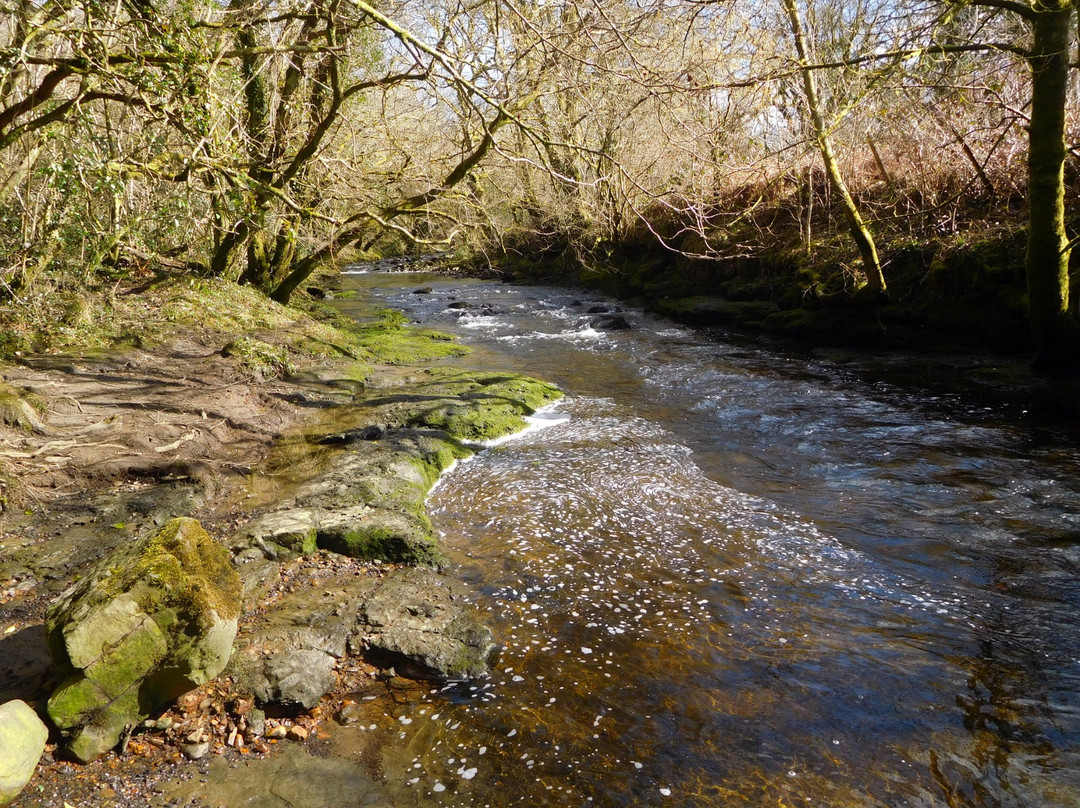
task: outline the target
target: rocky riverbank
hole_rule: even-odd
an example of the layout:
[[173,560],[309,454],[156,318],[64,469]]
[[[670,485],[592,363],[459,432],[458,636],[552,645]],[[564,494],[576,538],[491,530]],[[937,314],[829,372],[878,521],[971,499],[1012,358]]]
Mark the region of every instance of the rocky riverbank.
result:
[[[0,703],[21,698],[45,715],[45,701],[60,683],[46,643],[46,608],[113,552],[178,516],[194,517],[227,549],[244,587],[235,652],[222,675],[122,730],[116,749],[86,765],[73,762],[59,735],[52,736],[34,778],[15,805],[165,805],[210,800],[214,767],[265,759],[267,789],[281,771],[296,787],[299,750],[279,755],[290,744],[319,744],[321,721],[350,714],[351,694],[405,688],[402,677],[438,678],[478,676],[499,644],[471,612],[469,592],[438,570],[442,560],[423,507],[426,493],[439,474],[482,442],[525,426],[522,417],[559,395],[553,387],[528,378],[447,368],[431,362],[462,351],[440,334],[414,331],[389,312],[358,325],[328,322],[252,299],[222,300],[223,289],[209,289],[210,297],[183,304],[205,315],[188,320],[175,317],[175,296],[164,293],[136,345],[52,355],[29,355],[4,368],[0,443],[4,488],[0,561]],[[350,793],[376,795],[380,789],[374,780]],[[298,788],[318,803],[322,788]]]

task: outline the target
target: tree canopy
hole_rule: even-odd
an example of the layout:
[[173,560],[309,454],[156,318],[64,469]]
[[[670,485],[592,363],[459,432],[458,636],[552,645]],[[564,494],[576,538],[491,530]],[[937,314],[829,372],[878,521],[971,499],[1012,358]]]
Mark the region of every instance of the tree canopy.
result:
[[1027,210],[1026,303],[1042,362],[1051,368],[1077,361],[1076,295],[1068,294],[1074,213],[1064,203],[1076,173],[1075,0],[856,0],[731,0],[591,0],[585,4],[542,0],[399,0],[378,4],[357,0],[121,0],[117,3],[9,0],[0,7],[0,297],[17,307],[48,291],[101,287],[137,270],[230,277],[286,301],[318,267],[377,252],[454,250],[473,256],[533,255],[597,266],[636,249],[715,266],[778,252],[830,255],[830,277],[806,282],[886,294],[898,269],[888,249],[879,257],[875,237],[892,245],[983,236],[1019,205]]

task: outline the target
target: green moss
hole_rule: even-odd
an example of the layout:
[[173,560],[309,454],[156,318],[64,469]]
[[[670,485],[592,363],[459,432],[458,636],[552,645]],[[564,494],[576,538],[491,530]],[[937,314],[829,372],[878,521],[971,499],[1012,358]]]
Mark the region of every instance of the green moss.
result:
[[528,412],[512,406],[503,406],[486,408],[473,406],[466,404],[443,404],[417,415],[410,421],[409,425],[418,428],[431,428],[443,430],[449,434],[462,440],[471,440],[476,441],[489,439],[512,433],[527,426],[522,417]]
[[140,604],[146,613],[152,614],[171,606],[184,614],[205,615],[212,610],[223,620],[238,618],[241,606],[239,577],[224,547],[209,537],[196,520],[188,518],[172,519],[144,542],[138,561],[114,577],[113,586],[118,592],[131,590],[139,580],[144,578],[154,581],[158,588],[139,593],[145,601]]
[[470,352],[468,348],[453,342],[449,336],[438,331],[406,329],[385,331],[376,329],[356,337],[356,342],[363,349],[365,357],[376,363],[394,365],[415,364],[448,357],[466,355]]
[[459,443],[439,440],[431,443],[426,451],[419,457],[412,461],[423,479],[423,489],[420,493],[421,497],[420,507],[423,507],[422,498],[434,484],[441,474],[452,466],[456,461],[469,456],[473,452]]
[[403,409],[410,410],[405,424],[413,428],[442,430],[455,440],[478,441],[494,439],[519,431],[527,426],[524,417],[562,396],[555,386],[531,378],[515,374],[479,375],[473,372],[439,369],[430,371],[431,382],[417,386],[428,396],[416,398],[414,407]]
[[356,362],[347,366],[343,371],[343,377],[351,381],[359,383],[365,383],[371,375],[374,369],[371,364]]
[[313,528],[305,533],[299,541],[291,541],[285,546],[294,551],[303,554],[310,554],[317,551],[317,531]]
[[68,677],[52,695],[49,700],[47,709],[49,717],[57,727],[64,728],[75,726],[82,722],[84,718],[102,710],[113,700],[101,686],[79,674]]
[[40,431],[45,428],[40,417],[46,410],[45,400],[38,396],[0,381],[0,423],[30,431]]
[[125,636],[115,647],[110,649],[91,665],[86,667],[83,672],[87,679],[97,684],[113,700],[130,688],[132,682],[138,681],[155,668],[167,654],[168,649],[164,634],[154,621],[147,619],[134,631]]
[[444,560],[438,549],[428,523],[425,531],[403,531],[394,527],[378,524],[367,526],[357,526],[351,529],[320,535],[319,543],[322,548],[358,559],[431,566],[440,566]]
[[145,718],[149,715],[140,708],[138,691],[129,690],[110,704],[109,709],[103,709],[92,714],[90,720],[76,732],[69,745],[69,749],[75,758],[85,763],[95,759],[116,745],[125,728],[129,725]]
[[241,367],[250,374],[259,379],[283,378],[295,372],[288,349],[281,345],[273,345],[251,337],[242,337],[226,347],[224,351],[225,355],[237,358]]

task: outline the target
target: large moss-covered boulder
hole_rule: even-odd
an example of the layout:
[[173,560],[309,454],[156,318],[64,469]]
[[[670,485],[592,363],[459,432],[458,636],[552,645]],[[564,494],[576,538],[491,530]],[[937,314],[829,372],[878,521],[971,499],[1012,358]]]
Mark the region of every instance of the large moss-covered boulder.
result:
[[0,706],[0,806],[6,806],[16,799],[32,776],[45,748],[48,732],[45,726],[32,708],[21,700],[12,700]]
[[97,758],[116,745],[125,728],[142,720],[174,698],[216,677],[229,661],[236,633],[241,599],[241,583],[225,548],[210,537],[194,518],[173,519],[163,527],[106,558],[50,608],[47,617],[49,647],[63,681],[48,701],[48,715],[64,736],[73,755],[84,762]]

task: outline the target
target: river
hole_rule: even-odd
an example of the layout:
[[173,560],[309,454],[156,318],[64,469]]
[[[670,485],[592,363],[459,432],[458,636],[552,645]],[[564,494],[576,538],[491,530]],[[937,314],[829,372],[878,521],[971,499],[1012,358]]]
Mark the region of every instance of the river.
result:
[[1073,437],[1017,408],[868,373],[852,356],[804,354],[692,330],[632,309],[622,313],[631,329],[598,330],[591,308],[614,309],[614,303],[582,292],[421,275],[350,274],[345,281],[426,325],[449,331],[475,350],[462,364],[528,373],[558,384],[568,395],[534,429],[482,452],[444,476],[430,496],[428,508],[457,576],[471,582],[504,649],[491,679],[442,687],[418,686],[391,702],[373,699],[372,721],[335,730],[338,753],[371,732],[382,739],[377,769],[402,805],[433,806],[1074,806],[1080,803],[1080,456]]

